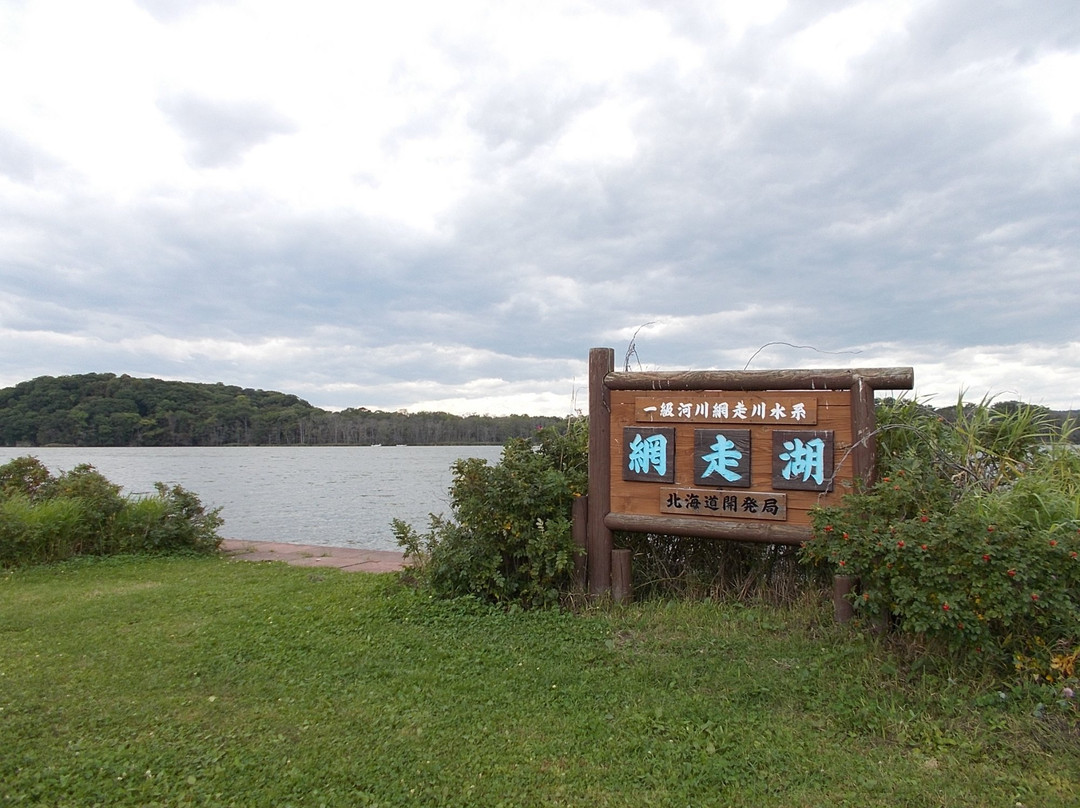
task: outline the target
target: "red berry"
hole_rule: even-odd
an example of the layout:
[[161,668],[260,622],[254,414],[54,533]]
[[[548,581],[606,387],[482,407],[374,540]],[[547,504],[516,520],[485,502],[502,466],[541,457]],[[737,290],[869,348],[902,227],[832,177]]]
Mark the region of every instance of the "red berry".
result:
[[1038,601],[1039,599],[1039,595],[1034,593],[1031,596],[1032,601]]
[[923,515],[919,518],[921,522],[925,523],[929,521],[929,517],[925,515]]
[[923,544],[919,547],[924,551],[928,549],[928,546],[925,544]]
[[901,540],[897,542],[897,546],[900,548],[902,548],[905,546],[905,542]]
[[987,531],[990,532],[994,532],[995,528],[995,526],[994,525],[990,525],[987,527]]
[[1007,575],[1013,578],[1016,574],[1015,570],[1011,569],[1007,571]]
[[981,557],[984,562],[989,562],[990,560],[990,556],[985,554]]
[[942,609],[946,611],[950,610],[950,605],[946,602],[942,604]]

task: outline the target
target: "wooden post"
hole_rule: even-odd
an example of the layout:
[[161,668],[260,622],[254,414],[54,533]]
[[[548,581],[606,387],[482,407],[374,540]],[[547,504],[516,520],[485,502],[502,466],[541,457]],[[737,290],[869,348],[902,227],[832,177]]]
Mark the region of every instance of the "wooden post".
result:
[[876,420],[874,390],[862,377],[856,377],[851,387],[852,405],[852,425],[853,447],[852,453],[853,477],[857,485],[861,487],[869,486],[874,482],[876,459],[876,438],[874,434]]
[[631,549],[616,549],[612,550],[611,575],[612,600],[616,603],[629,603],[632,599],[632,570],[631,566],[632,554]]
[[603,522],[610,510],[610,477],[611,473],[610,450],[610,422],[611,418],[610,395],[604,378],[614,371],[614,348],[592,348],[589,355],[589,413],[588,502],[588,554],[587,561],[589,593],[595,597],[611,591],[611,557],[613,542],[612,532]]
[[575,547],[574,566],[574,589],[584,592],[586,584],[587,521],[588,517],[588,496],[584,495],[574,500],[572,507],[572,536]]
[[853,618],[854,612],[853,605],[846,596],[850,594],[854,586],[854,577],[845,575],[835,575],[833,585],[834,618],[837,623],[849,623]]

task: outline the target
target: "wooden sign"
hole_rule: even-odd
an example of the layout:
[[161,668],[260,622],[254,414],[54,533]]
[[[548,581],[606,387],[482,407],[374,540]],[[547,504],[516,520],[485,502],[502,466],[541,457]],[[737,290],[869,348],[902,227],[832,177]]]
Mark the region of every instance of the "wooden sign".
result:
[[[799,542],[808,534],[810,511],[815,505],[828,503],[853,481],[853,464],[839,461],[853,446],[851,391],[815,391],[811,394],[772,393],[752,396],[741,391],[707,390],[694,395],[642,396],[635,391],[612,390],[610,395],[612,440],[609,448],[611,465],[622,470],[611,479],[611,512],[632,517],[665,518],[670,515],[701,520],[737,520],[736,531],[744,531],[749,523],[760,522],[775,534],[777,526],[799,527]],[[784,501],[784,508],[731,508],[687,507],[676,494],[684,488],[707,492],[730,504],[741,490],[757,492],[750,502]],[[682,525],[677,525],[649,531],[677,534]],[[794,535],[771,540],[794,542]]]
[[590,352],[589,496],[586,528],[590,590],[598,594],[611,586],[611,533],[615,530],[799,545],[810,536],[810,510],[837,500],[861,479],[871,483],[874,469],[874,390],[913,388],[912,368],[614,373],[614,350],[599,347]]

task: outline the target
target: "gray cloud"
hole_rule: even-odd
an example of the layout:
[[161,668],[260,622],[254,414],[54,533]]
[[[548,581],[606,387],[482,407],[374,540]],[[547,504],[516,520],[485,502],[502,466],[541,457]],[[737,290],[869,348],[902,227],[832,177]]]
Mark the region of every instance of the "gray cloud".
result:
[[289,134],[296,131],[296,125],[284,116],[259,103],[224,102],[199,97],[192,94],[165,95],[157,104],[188,143],[188,159],[196,168],[215,168],[237,164],[250,149],[267,141],[275,135]]
[[[909,16],[890,22],[888,3],[866,21],[859,6],[838,2],[793,6],[736,34],[710,5],[586,6],[630,31],[636,14],[645,14],[651,48],[593,60],[551,38],[535,58],[509,51],[477,25],[446,20],[387,51],[385,73],[364,72],[363,91],[383,85],[389,100],[354,101],[332,74],[302,74],[311,99],[256,85],[245,100],[230,83],[225,103],[207,85],[158,95],[157,108],[182,138],[185,173],[165,174],[125,193],[78,178],[84,165],[0,116],[0,171],[22,189],[0,195],[1,335],[14,347],[0,363],[3,384],[46,373],[98,370],[226,382],[293,391],[322,406],[406,406],[450,401],[463,410],[493,408],[502,394],[508,410],[566,407],[590,346],[612,345],[620,356],[639,325],[638,354],[646,367],[740,367],[761,347],[769,344],[753,365],[915,364],[917,380],[951,392],[972,383],[1020,386],[1019,395],[1068,407],[1080,378],[1080,335],[1076,330],[1080,187],[1079,118],[1055,116],[1031,71],[1056,53],[1080,59],[1078,27],[1066,1],[1029,6],[934,2],[913,5]],[[798,50],[839,18],[839,45]],[[171,73],[154,86],[187,86]],[[578,17],[566,16],[560,30],[570,36]],[[162,163],[176,157],[162,138]],[[164,32],[177,21],[158,12]],[[341,35],[327,20],[325,37]]]
[[57,168],[56,162],[45,153],[17,134],[0,128],[0,174],[16,182],[28,184],[34,183],[43,172],[47,172]]

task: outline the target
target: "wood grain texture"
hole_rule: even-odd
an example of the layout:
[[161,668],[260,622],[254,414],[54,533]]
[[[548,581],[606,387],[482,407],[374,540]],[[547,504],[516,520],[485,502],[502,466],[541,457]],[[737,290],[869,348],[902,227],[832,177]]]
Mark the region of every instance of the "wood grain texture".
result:
[[[788,507],[788,525],[809,525],[809,511],[816,505],[832,502],[852,488],[853,464],[850,455],[852,444],[852,416],[851,397],[848,391],[817,391],[818,415],[814,430],[831,430],[834,434],[834,479],[833,492],[826,496],[810,491],[787,491]],[[620,479],[625,453],[623,426],[635,425],[635,396],[633,391],[613,390],[610,395],[611,419],[611,438],[608,462],[612,473],[609,511],[613,513],[659,517],[659,502],[656,484],[631,482]],[[772,428],[764,425],[749,425],[751,449],[751,473],[750,488],[759,491],[772,490]],[[694,424],[676,426],[675,485],[694,487]],[[699,521],[691,516],[689,521]]]
[[858,378],[872,389],[897,390],[910,390],[914,384],[914,373],[911,367],[889,368],[731,371],[637,372],[609,373],[604,381],[609,390],[717,390],[748,391],[773,390],[850,390]]

